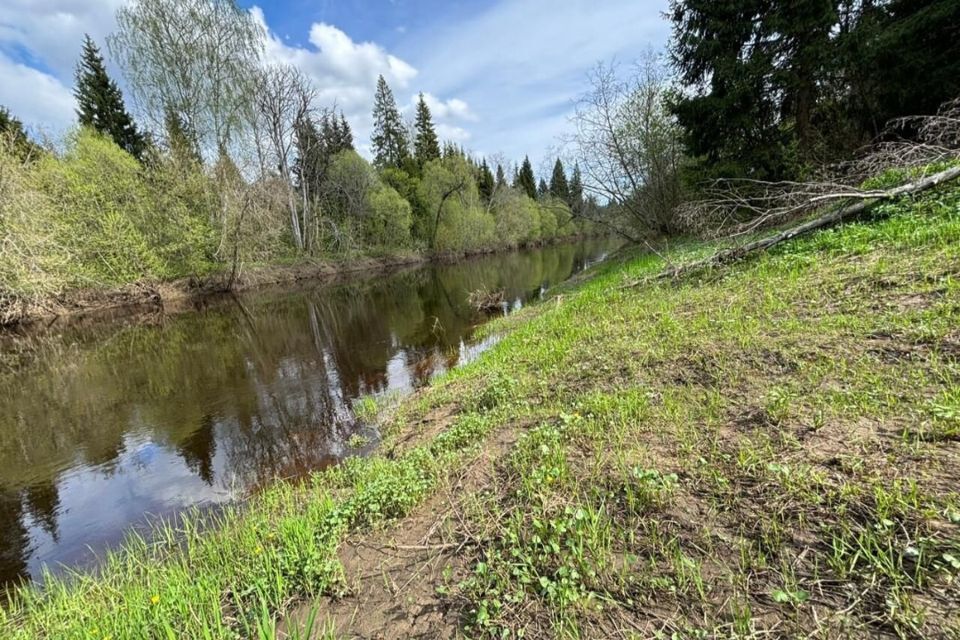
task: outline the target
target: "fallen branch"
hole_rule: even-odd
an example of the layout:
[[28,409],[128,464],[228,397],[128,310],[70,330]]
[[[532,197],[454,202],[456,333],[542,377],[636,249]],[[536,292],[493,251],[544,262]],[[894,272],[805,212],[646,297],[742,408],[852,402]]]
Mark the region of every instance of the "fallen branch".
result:
[[[733,248],[722,250],[707,258],[686,264],[668,268],[656,275],[654,279],[674,278],[689,272],[725,264],[739,260],[752,253],[766,250],[785,241],[834,225],[846,219],[860,214],[880,202],[925,191],[960,177],[960,166],[955,166],[919,180],[883,191],[871,191],[861,194],[851,193],[844,196],[849,200],[860,200],[854,203],[837,207],[825,215],[790,228],[773,235]],[[629,287],[639,285],[648,280],[642,280],[625,285]]]

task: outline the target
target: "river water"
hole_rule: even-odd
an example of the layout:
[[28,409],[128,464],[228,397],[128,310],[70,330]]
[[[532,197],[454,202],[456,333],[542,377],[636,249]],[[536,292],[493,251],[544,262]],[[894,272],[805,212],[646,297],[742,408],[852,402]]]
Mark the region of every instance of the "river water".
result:
[[359,396],[417,389],[437,374],[473,357],[487,345],[472,339],[473,330],[490,316],[475,312],[467,302],[469,292],[482,288],[506,291],[505,313],[543,296],[547,289],[605,257],[618,243],[604,238],[482,257],[448,265],[429,264],[392,273],[360,276],[336,283],[249,293],[205,302],[198,311],[67,327],[55,336],[19,338],[17,348],[36,339],[33,362],[0,376],[0,586],[22,579],[38,579],[41,568],[86,567],[133,527],[144,527],[152,517],[173,515],[192,506],[208,507],[234,501],[273,479],[299,477],[357,452],[347,441],[358,431],[373,443],[377,439],[353,418],[351,406]]

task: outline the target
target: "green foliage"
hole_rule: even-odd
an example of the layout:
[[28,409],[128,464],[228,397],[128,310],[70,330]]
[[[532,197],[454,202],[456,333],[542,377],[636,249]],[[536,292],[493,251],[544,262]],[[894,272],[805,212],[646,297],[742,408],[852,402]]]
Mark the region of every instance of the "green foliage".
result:
[[568,202],[570,198],[570,188],[562,162],[557,157],[549,185],[549,191],[550,195],[563,201]]
[[41,152],[40,147],[30,140],[21,121],[12,114],[6,107],[0,106],[0,136],[3,140],[6,148],[22,161],[26,161],[37,157]]
[[536,179],[533,172],[532,165],[528,157],[525,157],[517,174],[514,182],[513,187],[522,190],[530,199],[537,200],[537,188]]
[[440,159],[441,153],[438,139],[434,127],[430,111],[422,92],[418,98],[415,123],[415,137],[414,144],[416,161],[421,167],[429,161]]
[[373,109],[374,128],[371,137],[371,143],[374,156],[374,164],[379,168],[395,167],[400,169],[409,155],[409,145],[408,134],[392,92],[382,75],[378,77]]
[[209,219],[216,202],[211,185],[198,165],[182,165],[172,158],[163,158],[147,170],[111,140],[84,128],[72,136],[62,157],[50,154],[29,165],[11,168],[9,190],[17,192],[5,203],[11,210],[5,229],[14,245],[33,257],[28,264],[32,274],[15,275],[6,269],[0,277],[4,288],[25,293],[56,288],[123,284],[144,278],[170,278],[209,271],[215,242]]
[[489,203],[496,188],[496,185],[494,177],[485,158],[484,158],[478,171],[477,176],[478,190],[481,198],[485,203]]
[[960,95],[960,51],[955,26],[960,20],[960,6],[948,0],[843,3],[839,0],[775,1],[762,7],[751,0],[724,0],[716,2],[673,0],[669,12],[673,23],[672,56],[682,87],[673,98],[673,110],[685,132],[688,153],[700,160],[694,173],[697,178],[745,176],[766,179],[802,176],[811,164],[845,157],[878,135],[892,118],[935,113],[940,105]]
[[367,196],[367,203],[369,210],[363,225],[364,239],[368,246],[390,249],[402,249],[410,246],[411,242],[410,230],[412,225],[411,205],[391,186],[382,185],[370,191]]
[[472,166],[460,156],[455,155],[426,163],[421,182],[418,188],[418,199],[421,204],[420,212],[423,217],[417,224],[418,229],[429,234],[432,248],[442,251],[460,251],[478,249],[493,245],[494,221],[481,205]]
[[77,112],[79,122],[81,126],[89,127],[111,138],[120,147],[138,159],[142,157],[146,147],[146,139],[138,130],[126,108],[119,87],[107,74],[103,59],[93,40],[87,34],[85,38],[81,58],[76,71],[76,86],[74,92],[78,105]]

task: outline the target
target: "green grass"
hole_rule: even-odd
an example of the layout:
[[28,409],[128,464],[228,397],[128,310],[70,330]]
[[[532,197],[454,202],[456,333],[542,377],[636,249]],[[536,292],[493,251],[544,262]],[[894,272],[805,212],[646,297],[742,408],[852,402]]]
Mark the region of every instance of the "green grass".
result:
[[[388,525],[411,514],[481,451],[493,432],[514,431],[517,441],[491,461],[491,483],[456,494],[465,579],[437,587],[461,616],[463,634],[476,637],[955,637],[960,635],[960,439],[960,189],[945,190],[882,206],[880,219],[825,231],[731,266],[628,287],[663,267],[659,257],[643,256],[601,267],[593,279],[483,329],[505,336],[493,349],[397,406],[383,422],[383,455],[349,461],[301,486],[279,484],[201,527],[200,515],[163,529],[150,542],[134,537],[97,574],[49,578],[45,589],[23,588],[0,616],[0,636],[15,638],[202,638],[273,637],[277,618],[320,595],[343,593],[351,582],[336,556],[345,537]],[[452,415],[446,428],[397,445],[437,412]],[[690,245],[671,250],[673,262],[706,253],[711,247]],[[315,615],[320,634],[332,635],[322,608]],[[377,413],[374,402],[357,407],[368,419]]]

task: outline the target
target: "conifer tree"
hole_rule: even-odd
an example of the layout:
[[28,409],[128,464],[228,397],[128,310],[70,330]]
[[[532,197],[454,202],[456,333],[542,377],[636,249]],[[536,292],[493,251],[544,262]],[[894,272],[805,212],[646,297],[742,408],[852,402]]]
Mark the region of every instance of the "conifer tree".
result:
[[0,106],[0,137],[4,138],[4,141],[11,145],[11,149],[21,160],[25,160],[31,157],[35,157],[40,152],[40,148],[30,140],[21,121],[17,118],[4,106]]
[[324,136],[324,129],[329,127],[328,116],[324,114],[319,127],[312,117],[305,117],[296,122],[296,156],[293,167],[293,171],[297,184],[308,200],[316,198],[319,193],[330,162],[330,156],[327,141]]
[[340,118],[338,146],[340,150],[354,150],[354,143],[352,130],[342,110],[341,109]]
[[528,157],[525,158],[516,176],[515,186],[521,189],[532,199],[537,199],[537,185],[531,163]]
[[579,164],[575,164],[569,185],[569,197],[567,201],[570,207],[574,212],[578,212],[582,208],[583,202],[583,187],[582,176]]
[[549,187],[545,179],[541,178],[538,183],[537,192],[537,199],[540,200],[544,199],[549,193]]
[[168,148],[177,160],[183,162],[194,162],[202,164],[202,158],[196,136],[190,129],[178,110],[168,105],[165,110],[165,125]]
[[424,99],[424,95],[421,91],[418,99],[415,124],[415,158],[421,167],[428,162],[440,158],[440,145],[434,127],[430,110]]
[[494,177],[487,163],[486,159],[483,159],[478,171],[478,191],[484,201],[489,202],[495,190],[495,186]]
[[374,156],[374,164],[381,169],[391,167],[401,168],[404,162],[409,157],[407,132],[393,95],[382,74],[378,78],[373,111],[374,126],[371,138]]
[[555,163],[549,186],[549,191],[551,195],[565,202],[569,201],[570,191],[564,168],[560,159],[558,158]]
[[507,183],[504,170],[502,165],[498,164],[496,174],[496,184],[498,188],[501,188],[507,186]]
[[108,76],[102,55],[92,39],[86,34],[80,61],[77,66],[75,77],[76,83],[74,94],[78,104],[77,113],[80,124],[89,127],[112,138],[116,144],[137,158],[141,158],[146,146],[146,139],[138,130],[132,118],[126,110],[121,92],[116,83]]

